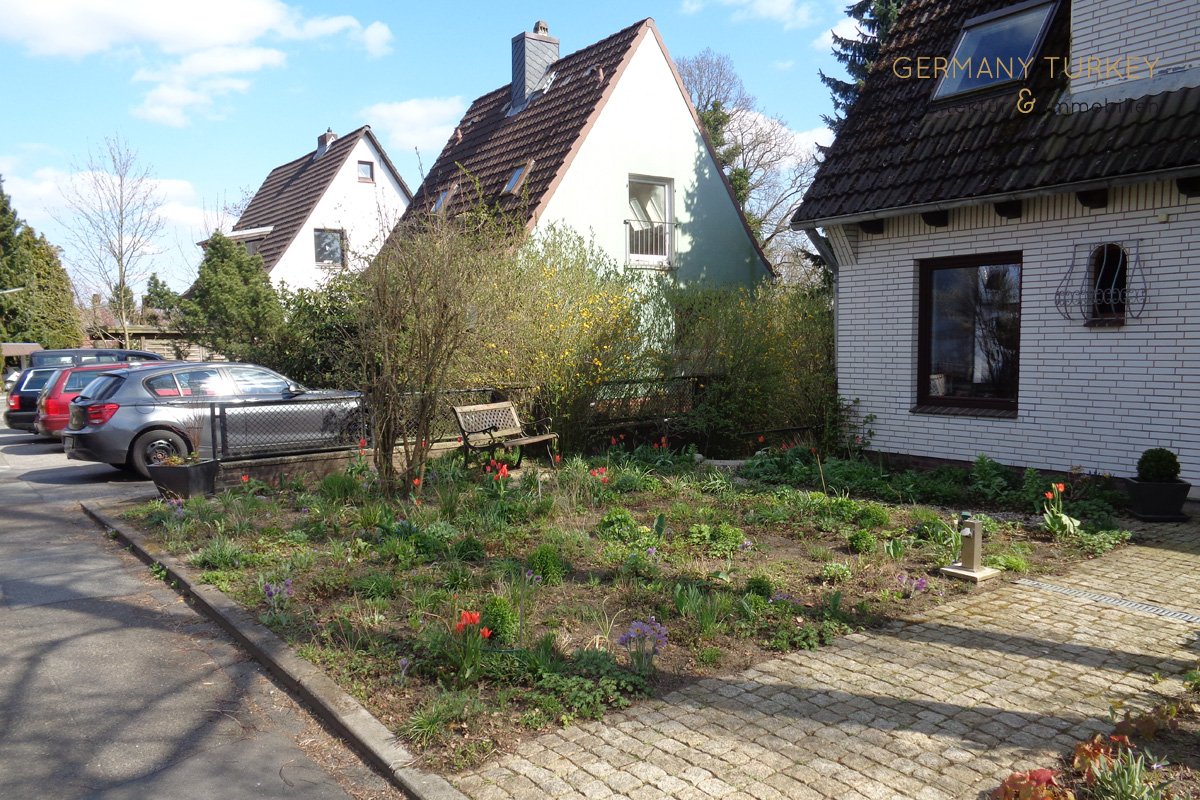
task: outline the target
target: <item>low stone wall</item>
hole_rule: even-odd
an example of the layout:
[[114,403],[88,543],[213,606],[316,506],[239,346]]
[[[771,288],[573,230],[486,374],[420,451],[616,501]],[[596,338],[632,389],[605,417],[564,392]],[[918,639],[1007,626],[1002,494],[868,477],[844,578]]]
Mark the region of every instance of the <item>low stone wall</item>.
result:
[[[223,461],[216,479],[216,492],[241,485],[243,475],[271,484],[277,484],[284,480],[298,480],[310,485],[318,482],[327,475],[345,470],[358,455],[356,448],[336,451]],[[431,448],[431,457],[437,457],[458,452],[458,444],[437,442]],[[403,468],[404,462],[403,451],[398,447],[393,457],[397,468]]]

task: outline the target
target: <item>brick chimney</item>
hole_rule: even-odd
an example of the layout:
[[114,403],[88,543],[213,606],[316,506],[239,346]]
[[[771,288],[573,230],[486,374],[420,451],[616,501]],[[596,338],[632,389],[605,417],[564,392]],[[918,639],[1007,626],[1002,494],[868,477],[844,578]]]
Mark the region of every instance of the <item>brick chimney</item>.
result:
[[331,128],[327,128],[327,131],[317,137],[318,146],[313,158],[314,160],[320,157],[325,153],[332,142],[337,139],[337,134],[333,133]]
[[552,64],[559,60],[559,40],[550,36],[547,23],[540,20],[536,22],[532,33],[524,32],[512,38],[512,65],[511,108],[517,110],[523,107]]

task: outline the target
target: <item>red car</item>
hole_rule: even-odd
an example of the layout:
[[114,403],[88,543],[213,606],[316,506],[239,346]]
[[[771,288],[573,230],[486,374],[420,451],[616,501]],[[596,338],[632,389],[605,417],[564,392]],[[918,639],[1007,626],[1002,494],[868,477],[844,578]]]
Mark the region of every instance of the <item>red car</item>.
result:
[[109,363],[68,367],[65,367],[52,374],[43,387],[37,399],[37,410],[34,422],[34,430],[41,436],[51,436],[61,438],[63,429],[68,426],[70,401],[74,398],[96,377],[96,373],[125,365],[116,365]]

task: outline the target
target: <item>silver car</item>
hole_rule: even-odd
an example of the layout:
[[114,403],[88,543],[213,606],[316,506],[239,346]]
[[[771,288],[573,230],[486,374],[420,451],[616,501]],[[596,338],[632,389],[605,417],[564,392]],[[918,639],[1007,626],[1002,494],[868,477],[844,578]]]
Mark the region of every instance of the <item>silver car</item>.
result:
[[365,432],[361,393],[335,390],[310,390],[266,368],[248,364],[213,362],[134,366],[101,372],[71,403],[69,424],[63,432],[64,449],[69,459],[103,462],[148,476],[147,466],[196,451],[202,458],[239,458],[355,447]]

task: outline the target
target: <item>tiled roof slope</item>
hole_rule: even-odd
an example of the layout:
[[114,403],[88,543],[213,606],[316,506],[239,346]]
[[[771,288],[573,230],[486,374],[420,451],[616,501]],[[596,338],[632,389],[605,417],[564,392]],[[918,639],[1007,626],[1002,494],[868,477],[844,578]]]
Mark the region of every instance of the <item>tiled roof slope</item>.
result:
[[407,196],[409,191],[368,126],[364,126],[331,142],[323,156],[314,160],[315,150],[272,170],[233,228],[233,232],[269,226],[273,228],[258,249],[268,274],[302,227],[359,141],[367,136],[385,163],[384,166],[396,177]]
[[898,79],[891,70],[897,56],[949,56],[964,20],[1011,5],[1011,0],[909,0],[865,85],[793,218],[793,227],[805,227],[842,217],[895,210],[939,202],[980,198],[1196,166],[1200,172],[1200,88],[1179,89],[1136,101],[1113,102],[1098,110],[1053,113],[1068,83],[1060,70],[1052,77],[1041,56],[1066,56],[1070,51],[1070,1],[1062,0],[1026,86],[1037,101],[1033,114],[1016,111],[1019,84],[985,96],[931,103],[936,80]]
[[[510,85],[506,85],[475,99],[429,172],[405,215],[428,211],[440,193],[456,183],[460,185],[441,210],[453,215],[482,200],[516,216],[528,219],[538,208],[594,112],[613,83],[620,65],[654,23],[648,18],[559,60],[550,67],[555,77],[547,92],[534,98],[517,114],[506,116],[510,101]],[[533,158],[534,166],[517,195],[501,193],[515,169]]]

